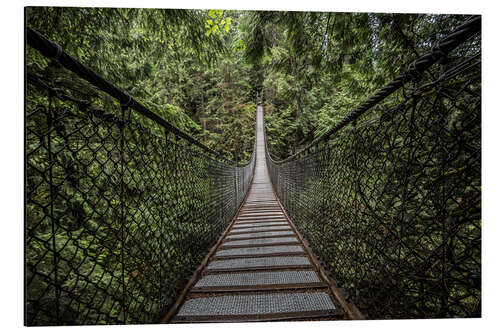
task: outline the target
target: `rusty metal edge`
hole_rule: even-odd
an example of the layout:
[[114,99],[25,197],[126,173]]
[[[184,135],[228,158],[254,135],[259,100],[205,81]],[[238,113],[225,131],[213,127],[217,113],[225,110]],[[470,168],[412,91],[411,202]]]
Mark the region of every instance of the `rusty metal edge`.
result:
[[261,219],[257,216],[244,216],[246,217],[242,220],[238,220],[240,221],[240,223],[254,220],[258,222],[260,221],[264,221],[266,222],[274,220],[283,220],[285,217],[283,215],[270,217],[268,214],[264,219]]
[[257,212],[252,210],[251,212],[245,211],[244,213],[242,210],[242,214],[239,216],[242,217],[254,217],[252,216],[259,217],[265,217],[272,216],[281,215],[281,212],[275,210],[271,212],[267,211],[261,212]]
[[279,220],[280,219],[272,220],[267,220],[261,221],[257,220],[253,221],[237,221],[235,224],[235,226],[240,227],[240,225],[251,224],[264,224],[278,222],[287,222],[287,221],[283,216],[283,219]]
[[262,244],[258,244],[238,245],[226,245],[225,246],[226,242],[223,242],[220,249],[232,249],[243,248],[264,247],[272,246],[293,245],[299,245],[301,242],[297,239],[296,241],[280,242]]
[[261,228],[262,230],[243,231],[239,231],[235,232],[233,231],[228,235],[241,235],[254,233],[259,232],[271,232],[288,231],[292,231],[291,228],[285,228],[277,226],[272,226],[268,228],[270,229],[266,229],[266,227],[251,227],[254,228]]
[[285,221],[277,221],[261,223],[260,222],[254,223],[235,223],[233,227],[234,230],[238,230],[242,229],[253,228],[257,227],[258,228],[262,228],[281,227],[286,226],[288,225],[287,221],[283,220]]
[[256,216],[241,216],[237,219],[243,221],[255,219],[263,220],[274,219],[278,219],[282,217],[281,214],[272,214],[274,215],[269,214],[268,215]]
[[[291,284],[259,285],[246,286],[226,287],[201,287],[195,288],[194,286],[191,290],[191,293],[209,293],[222,292],[226,293],[231,292],[258,291],[269,291],[288,290],[305,289],[328,288],[328,284],[324,282],[317,282],[313,283],[307,282],[309,283],[297,284],[299,283]],[[313,267],[309,267],[309,271],[313,269]]]
[[261,200],[257,201],[249,201],[248,204],[250,205],[254,205],[256,206],[262,204],[260,203],[265,203],[273,205],[276,205],[277,200]]
[[[233,238],[227,239],[223,241],[224,244],[230,242],[244,240],[260,239],[263,238],[263,239],[270,238],[280,238],[297,237],[293,234],[288,234],[290,235],[279,235],[271,236],[267,235],[260,237],[256,237],[244,238],[246,237],[238,238]],[[293,232],[293,228],[291,231]],[[244,235],[243,233],[242,235]],[[244,247],[246,247],[245,245]]]
[[247,213],[250,211],[242,211],[242,217],[254,217],[258,219],[259,217],[266,216],[272,216],[277,214],[281,214],[281,212],[277,212],[273,210],[272,211],[268,210],[264,210],[256,212],[255,210],[252,210],[253,213],[251,214]]
[[[254,208],[250,209],[252,210],[243,210],[242,212],[245,217],[250,216],[264,216],[265,214],[270,215],[274,215],[277,213],[281,213],[281,211],[267,209],[265,210],[257,210]],[[249,212],[251,212],[254,214],[249,214]]]
[[[304,252],[306,251],[302,252],[281,252],[262,254],[251,254],[233,255],[229,255],[217,256],[213,258],[217,260],[224,259],[237,259],[252,258],[273,257],[284,257],[295,256],[303,254],[308,254]],[[301,243],[296,246],[300,246],[303,247]]]
[[[311,263],[310,265],[280,266],[265,266],[263,270],[271,272],[277,270],[281,272],[288,271],[312,271],[316,273],[315,268]],[[202,273],[202,277],[206,277],[208,275],[219,275],[218,273],[214,274],[207,269]],[[263,271],[262,269],[249,268],[247,273],[258,273]],[[230,271],[226,271],[222,273],[226,275],[231,274],[239,274],[243,273],[232,270]],[[294,283],[293,285],[298,284],[301,285],[304,283]],[[307,258],[306,254],[302,256]],[[293,284],[285,284],[287,285],[291,285]]]
[[251,315],[241,315],[211,316],[183,316],[171,322],[177,324],[190,323],[197,322],[195,323],[232,322],[247,322],[270,321],[277,321],[299,319],[306,318],[333,317],[344,315],[339,312],[339,308],[334,310],[311,311],[303,312],[292,312],[277,314]]
[[[269,235],[253,237],[244,237],[232,238],[228,239],[231,241],[236,240],[248,240],[253,239],[270,238],[289,237],[295,236],[292,234],[287,234],[285,235]],[[280,231],[287,231],[285,230],[277,230]],[[246,235],[243,233],[239,235]],[[293,228],[291,231],[294,232]],[[267,232],[266,230],[265,232]]]
[[160,324],[165,324],[169,322],[179,310],[180,306],[182,306],[191,288],[198,279],[202,272],[208,264],[209,260],[213,256],[220,245],[229,232],[236,220],[250,193],[250,191],[253,185],[252,183],[255,175],[255,171],[256,159],[254,161],[254,168],[252,176],[250,180],[250,185],[248,189],[244,199],[241,204],[231,221],[226,228],[212,248],[209,251],[188,281],[181,293],[174,304],[166,314],[160,320]]
[[207,267],[205,275],[225,273],[232,272],[250,272],[257,271],[255,272],[266,271],[282,271],[286,269],[293,270],[304,270],[312,268],[312,264],[310,265],[299,265],[277,266],[256,266],[248,268],[231,268],[223,269],[225,268],[211,269]]
[[[274,212],[281,212],[278,205],[269,205],[267,206],[262,206],[266,208],[253,207],[255,208],[246,208],[241,211],[243,212],[251,211],[260,212],[265,212],[269,211]],[[278,207],[279,208],[274,208],[274,207]]]

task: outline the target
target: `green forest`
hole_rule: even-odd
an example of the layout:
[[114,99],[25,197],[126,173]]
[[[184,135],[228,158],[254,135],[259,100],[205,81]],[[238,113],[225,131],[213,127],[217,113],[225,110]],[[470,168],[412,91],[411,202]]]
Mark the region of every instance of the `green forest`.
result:
[[[425,53],[433,42],[445,35],[463,21],[463,16],[388,14],[254,11],[81,8],[59,8],[29,7],[26,13],[26,24],[61,45],[63,49],[107,79],[139,100],[177,127],[191,134],[210,147],[224,152],[228,158],[243,162],[250,158],[253,145],[255,103],[260,95],[266,112],[266,123],[273,154],[280,159],[288,156],[311,142],[407,67],[410,61]],[[43,60],[28,49],[27,67],[43,66]]]
[[[329,274],[370,319],[407,318],[475,317],[481,314],[481,59],[480,18],[458,15],[113,8],[31,7],[24,9],[28,40],[26,47],[25,200],[26,325],[123,324],[156,323],[169,311],[195,270],[238,211],[251,185],[255,161],[256,107],[263,105],[267,165],[276,195]],[[401,73],[406,73],[400,86],[353,120],[352,113]],[[125,102],[75,73],[92,71],[130,98]],[[462,39],[438,43],[467,21],[468,27],[458,32]],[[419,73],[415,60],[424,58],[430,65]],[[63,64],[70,56],[82,63],[71,68]],[[333,136],[318,141],[326,132],[343,123]],[[50,41],[47,45],[34,39],[38,32]],[[139,103],[146,111],[128,105],[132,101]],[[50,56],[43,55],[43,47],[51,47]]]

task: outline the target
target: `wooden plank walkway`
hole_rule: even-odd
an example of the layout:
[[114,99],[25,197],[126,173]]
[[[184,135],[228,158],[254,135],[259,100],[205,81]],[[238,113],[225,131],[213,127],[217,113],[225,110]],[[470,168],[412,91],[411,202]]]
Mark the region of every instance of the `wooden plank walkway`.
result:
[[200,275],[192,282],[186,296],[181,299],[167,320],[171,322],[206,322],[296,320],[313,318],[324,319],[346,318],[346,315],[333,293],[329,282],[319,271],[319,266],[308,249],[299,233],[284,213],[271,185],[266,164],[263,127],[263,112],[260,106],[257,111],[257,150],[255,172],[247,198],[231,225],[216,246],[215,250],[200,269]]

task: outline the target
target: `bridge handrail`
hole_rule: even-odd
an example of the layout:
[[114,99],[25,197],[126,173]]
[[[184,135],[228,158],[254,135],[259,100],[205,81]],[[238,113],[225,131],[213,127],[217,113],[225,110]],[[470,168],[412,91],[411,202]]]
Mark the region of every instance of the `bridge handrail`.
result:
[[[225,229],[240,207],[249,189],[256,160],[256,139],[250,160],[243,164],[237,164],[175,127],[64,51],[58,45],[32,29],[27,28],[27,44],[41,53],[47,66],[29,66],[26,73],[25,188],[26,326],[59,325],[157,323],[175,302],[186,282]],[[93,88],[77,79],[85,80],[97,88]]]
[[[428,54],[414,62],[411,68],[304,149],[282,161],[276,161],[270,151],[266,134],[266,160],[273,187],[288,215],[309,244],[339,288],[344,290],[345,298],[352,300],[363,314],[370,319],[466,317],[481,317],[481,65],[480,34],[480,17],[473,17],[444,39]],[[371,108],[396,89],[400,93],[388,103],[379,104],[377,109]],[[416,69],[428,71],[420,76]],[[439,66],[428,67],[440,60]]]
[[[127,93],[122,90],[102,77],[90,68],[79,61],[64,51],[60,45],[50,40],[42,34],[34,29],[26,27],[26,38],[28,45],[39,51],[44,56],[58,61],[62,66],[84,79],[106,93],[118,100],[120,104],[134,110],[153,121],[175,135],[200,148],[207,153],[229,164],[237,165],[236,161],[229,160],[224,157],[221,152],[218,152],[208,147],[191,136],[177,128],[139,102]],[[248,165],[249,161],[241,166]]]
[[303,156],[310,151],[313,147],[317,147],[320,143],[328,140],[331,136],[339,131],[347,125],[355,122],[362,115],[396,91],[402,87],[405,83],[414,78],[445,57],[451,52],[481,30],[481,16],[473,16],[458,27],[451,33],[439,41],[429,52],[412,62],[407,70],[394,79],[361,105],[352,111],[341,121],[326,131],[308,145],[297,152],[282,160],[275,160],[270,156],[272,161],[277,164],[285,163]]

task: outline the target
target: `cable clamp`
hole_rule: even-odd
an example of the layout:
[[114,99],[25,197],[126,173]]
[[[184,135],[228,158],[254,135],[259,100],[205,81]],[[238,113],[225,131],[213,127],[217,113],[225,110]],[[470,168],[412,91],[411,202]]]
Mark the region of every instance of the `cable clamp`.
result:
[[127,94],[128,98],[128,100],[124,105],[122,102],[122,107],[127,108],[131,105],[132,101],[133,100],[131,96]]
[[410,77],[412,82],[417,82],[419,81],[421,77],[421,73],[418,71],[416,66],[417,60],[413,60],[409,65],[407,69],[407,73]]
[[53,44],[56,46],[56,55],[52,58],[56,61],[59,62],[60,58],[63,53],[63,51],[62,47],[58,44],[54,42]]
[[431,51],[431,55],[434,60],[439,63],[441,63],[445,60],[447,59],[447,54],[442,50],[440,41],[438,41],[432,46]]

